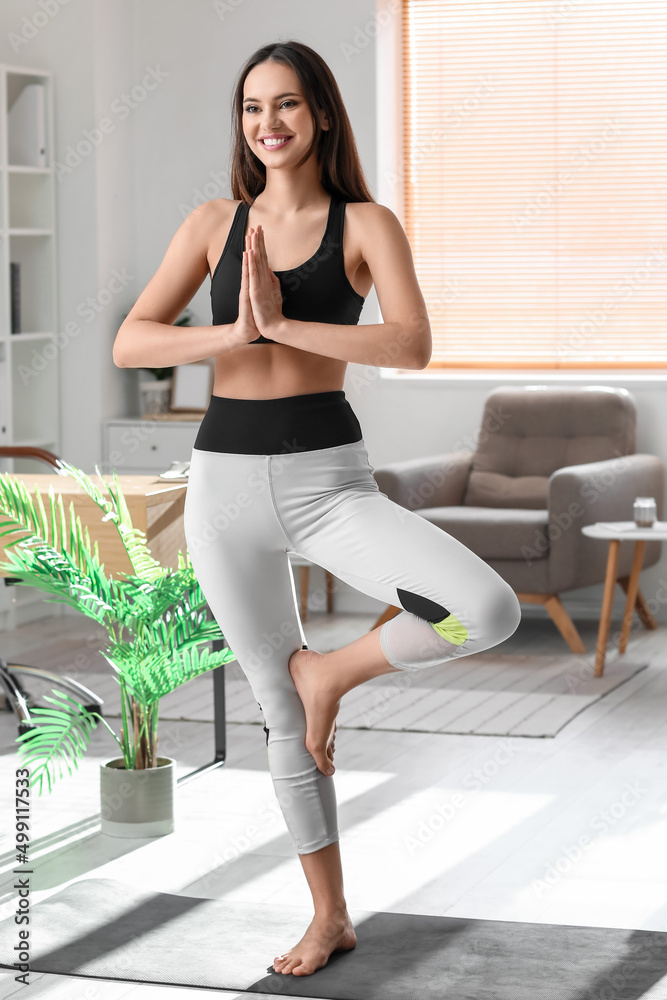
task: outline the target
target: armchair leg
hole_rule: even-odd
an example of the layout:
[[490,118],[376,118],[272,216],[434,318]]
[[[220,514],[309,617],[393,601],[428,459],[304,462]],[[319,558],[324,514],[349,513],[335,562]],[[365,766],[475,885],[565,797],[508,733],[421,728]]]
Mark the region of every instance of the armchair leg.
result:
[[387,621],[391,620],[403,610],[402,608],[398,608],[390,605],[382,612],[369,631],[376,629]]
[[325,569],[325,581],[326,597],[327,613],[331,614],[333,611],[333,601],[335,586],[333,574],[329,571]]
[[516,593],[517,599],[521,602],[539,604],[543,605],[573,653],[585,653],[586,649],[574,624],[557,594]]

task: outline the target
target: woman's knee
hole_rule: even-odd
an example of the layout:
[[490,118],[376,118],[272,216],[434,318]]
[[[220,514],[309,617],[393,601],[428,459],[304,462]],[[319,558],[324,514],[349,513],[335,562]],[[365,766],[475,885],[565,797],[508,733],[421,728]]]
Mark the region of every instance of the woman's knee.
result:
[[493,586],[486,591],[479,614],[480,625],[486,635],[495,645],[509,638],[516,630],[521,620],[520,602],[510,585],[505,582],[498,574]]

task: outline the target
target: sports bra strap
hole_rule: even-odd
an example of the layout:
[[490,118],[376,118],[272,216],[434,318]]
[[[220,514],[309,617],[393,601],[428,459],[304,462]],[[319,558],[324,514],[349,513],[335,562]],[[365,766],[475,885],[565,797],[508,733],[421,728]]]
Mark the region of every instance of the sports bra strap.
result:
[[232,231],[230,234],[230,243],[239,253],[241,257],[244,249],[243,240],[243,236],[246,226],[246,220],[251,206],[250,203],[246,204],[242,200],[237,207],[232,226]]

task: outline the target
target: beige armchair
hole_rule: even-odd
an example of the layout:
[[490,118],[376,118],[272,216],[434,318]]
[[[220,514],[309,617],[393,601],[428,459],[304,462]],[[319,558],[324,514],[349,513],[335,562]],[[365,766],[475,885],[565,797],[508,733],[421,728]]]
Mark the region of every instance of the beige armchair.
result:
[[[599,521],[632,520],[635,496],[655,496],[659,520],[663,509],[664,465],[657,456],[635,453],[636,407],[633,396],[626,389],[595,385],[564,389],[537,385],[520,388],[501,385],[487,396],[476,451],[456,452],[395,462],[373,471],[381,492],[451,534],[486,561],[513,588],[520,602],[543,604],[573,653],[585,652],[584,645],[559,595],[568,591],[605,582],[607,547],[581,534],[581,526]],[[626,591],[633,557],[630,543],[621,544],[617,579]],[[662,542],[646,542],[644,568],[654,565],[661,558]],[[389,606],[373,627],[395,616],[402,609]],[[645,601],[638,590],[635,606],[644,621]]]

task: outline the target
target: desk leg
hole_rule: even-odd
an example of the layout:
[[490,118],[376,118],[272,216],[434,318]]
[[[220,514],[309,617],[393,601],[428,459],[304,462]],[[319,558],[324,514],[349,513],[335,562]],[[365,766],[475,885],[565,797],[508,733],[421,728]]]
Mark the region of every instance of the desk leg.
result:
[[[225,691],[225,663],[213,669],[214,733],[214,756],[212,761],[183,775],[177,779],[177,787],[223,765],[226,758],[226,714]],[[212,651],[216,652],[227,647],[226,640],[220,639],[212,642]]]
[[626,595],[626,602],[619,646],[619,653],[623,654],[626,650],[634,609],[636,604],[639,578],[644,558],[645,540],[637,540],[634,545],[633,560]]
[[[224,762],[226,757],[226,712],[225,689],[225,663],[213,670],[214,708],[214,762]],[[226,647],[226,643],[221,640],[212,643],[213,651],[217,651]]]
[[597,646],[594,676],[600,678],[603,674],[607,644],[609,635],[615,583],[617,582],[617,574],[620,544],[620,539],[610,539],[604,593],[600,621]]

